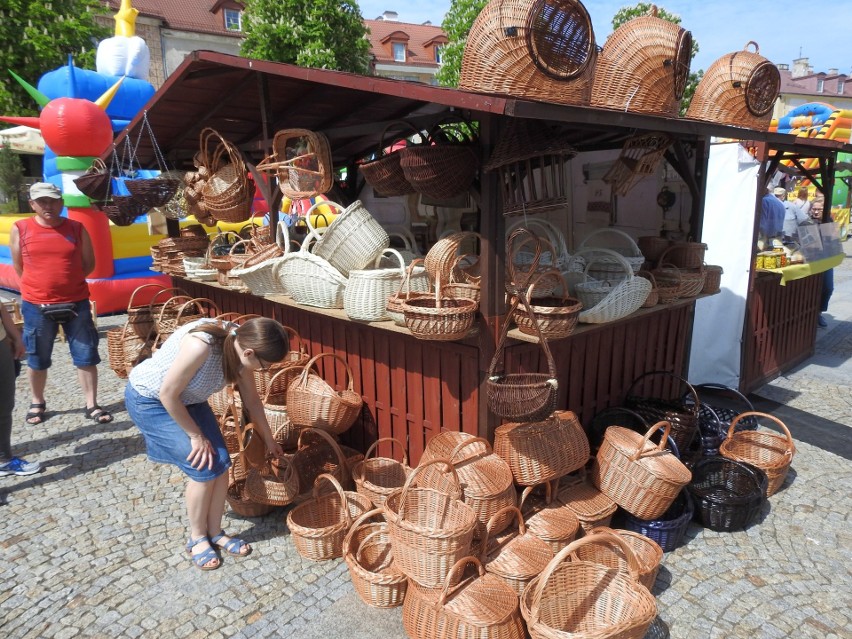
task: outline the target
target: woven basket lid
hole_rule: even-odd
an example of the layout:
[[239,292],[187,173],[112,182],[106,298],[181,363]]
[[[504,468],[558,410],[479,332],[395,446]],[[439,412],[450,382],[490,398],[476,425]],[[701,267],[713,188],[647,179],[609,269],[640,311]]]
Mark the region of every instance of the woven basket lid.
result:
[[[488,572],[477,577],[468,577],[450,589],[442,611],[463,620],[464,625],[480,627],[489,627],[503,621],[513,614],[517,614],[519,604],[517,594],[499,577]],[[408,588],[416,591],[416,596],[433,605],[437,605],[441,595],[441,588],[425,588],[413,580],[409,580]]]
[[579,527],[579,521],[574,511],[568,506],[557,499],[549,504],[539,506],[533,505],[530,510],[524,509],[525,521],[529,532],[542,539],[555,540],[566,539],[575,535]]
[[691,480],[691,472],[667,449],[659,450],[657,445],[644,439],[643,435],[621,426],[611,426],[605,432],[604,441],[612,446],[627,458],[635,454],[639,446],[642,445],[642,453],[636,461],[648,472],[658,478],[675,483],[686,484]]
[[487,571],[515,579],[522,579],[531,578],[542,572],[552,558],[553,553],[549,546],[540,538],[529,533],[520,535],[513,529],[509,534],[497,536],[488,546],[485,566]]
[[563,478],[557,493],[557,499],[574,511],[578,518],[587,519],[601,518],[615,512],[617,505],[612,500],[586,481],[567,481]]

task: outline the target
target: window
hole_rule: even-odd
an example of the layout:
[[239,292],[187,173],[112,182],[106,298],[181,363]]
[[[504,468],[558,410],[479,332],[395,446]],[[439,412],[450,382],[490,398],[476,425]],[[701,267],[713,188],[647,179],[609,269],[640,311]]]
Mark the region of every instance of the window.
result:
[[241,12],[233,9],[224,9],[224,14],[225,28],[230,31],[241,31]]
[[394,61],[399,62],[406,62],[406,47],[405,43],[393,43],[392,46],[393,57]]
[[435,55],[435,59],[436,63],[440,64],[442,63],[443,49],[444,47],[440,45],[436,45],[434,48]]
[[823,93],[824,91],[824,80],[822,79],[818,79],[817,82],[817,92],[819,93]]
[[838,80],[837,91],[838,94],[843,94],[845,88],[845,84],[844,80]]

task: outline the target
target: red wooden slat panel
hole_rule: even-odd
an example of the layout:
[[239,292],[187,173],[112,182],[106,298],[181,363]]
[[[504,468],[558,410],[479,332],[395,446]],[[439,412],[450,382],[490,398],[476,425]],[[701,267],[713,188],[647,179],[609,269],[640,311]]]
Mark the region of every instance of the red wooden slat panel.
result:
[[[392,348],[390,352],[390,375],[388,381],[392,398],[391,419],[391,436],[398,440],[406,447],[408,439],[408,391],[405,350],[401,348]],[[385,456],[391,455],[391,447],[389,443],[381,445]],[[400,451],[396,450],[396,456]]]
[[[408,425],[409,441],[408,439],[409,460],[411,464],[417,464],[424,450],[427,429],[424,424],[425,406],[425,394],[423,374],[423,343],[415,340],[411,343],[406,343],[402,350],[405,355],[406,385],[407,391],[407,414],[405,415]],[[475,360],[472,365],[476,366]],[[474,406],[474,411],[478,408]]]

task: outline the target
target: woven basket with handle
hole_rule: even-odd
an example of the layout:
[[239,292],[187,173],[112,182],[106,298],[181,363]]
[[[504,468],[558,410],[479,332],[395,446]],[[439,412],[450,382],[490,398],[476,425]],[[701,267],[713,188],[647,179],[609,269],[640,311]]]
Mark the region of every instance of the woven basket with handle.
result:
[[367,605],[379,608],[390,608],[402,605],[408,582],[407,577],[393,565],[393,552],[387,522],[376,520],[383,517],[383,511],[378,508],[364,513],[354,521],[343,542],[343,555],[356,592]]
[[[387,496],[396,490],[402,488],[411,471],[405,449],[401,441],[392,437],[388,437],[379,439],[370,446],[364,455],[364,459],[354,465],[352,471],[352,477],[358,492],[368,498],[377,508],[382,506]],[[393,443],[402,451],[401,461],[390,457],[370,456],[378,451],[379,446],[384,443],[388,443],[393,453]]]
[[[785,481],[796,450],[792,436],[786,425],[776,417],[763,413],[752,411],[740,414],[732,421],[726,438],[719,447],[719,452],[723,457],[755,466],[764,472],[768,479],[767,497],[778,491]],[[750,417],[755,417],[772,421],[782,430],[783,435],[765,430],[737,430],[738,423]]]
[[[359,169],[367,182],[377,194],[386,197],[400,196],[416,192],[406,179],[400,164],[400,154],[398,150],[390,150],[397,141],[421,135],[420,131],[408,122],[402,121],[393,121],[386,126],[381,135],[375,159],[360,164]],[[388,132],[394,129],[402,130],[391,136]]]
[[[309,360],[304,366],[299,376],[292,381],[287,389],[286,397],[289,416],[294,425],[320,429],[336,434],[342,434],[350,428],[360,413],[363,401],[360,395],[353,390],[353,377],[351,368],[345,359],[333,353],[320,353]],[[343,365],[347,381],[344,389],[338,392],[316,372],[312,368],[316,362],[323,358],[332,358]]]

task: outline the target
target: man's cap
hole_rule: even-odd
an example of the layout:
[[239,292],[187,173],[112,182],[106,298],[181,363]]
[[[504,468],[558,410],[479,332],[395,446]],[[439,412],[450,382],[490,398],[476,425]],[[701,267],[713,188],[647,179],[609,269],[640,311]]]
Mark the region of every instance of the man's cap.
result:
[[56,199],[61,199],[62,195],[61,190],[54,184],[42,182],[38,182],[31,186],[29,192],[30,199],[35,200],[44,197]]
[[786,196],[787,192],[785,188],[783,187],[776,187],[773,192],[775,196]]

